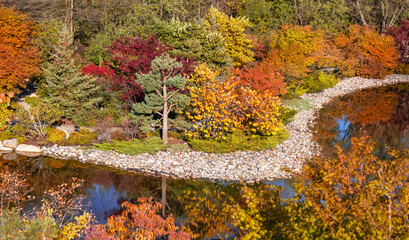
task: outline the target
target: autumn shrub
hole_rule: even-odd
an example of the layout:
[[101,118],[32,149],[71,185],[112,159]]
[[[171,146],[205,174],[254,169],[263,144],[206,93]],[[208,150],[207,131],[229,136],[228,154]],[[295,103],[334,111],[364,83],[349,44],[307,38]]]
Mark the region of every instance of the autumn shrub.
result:
[[325,89],[333,87],[338,83],[338,79],[333,75],[331,74],[327,74],[321,71],[316,71],[311,74],[302,80],[302,86],[306,89],[307,89],[306,93],[313,93],[321,91]]
[[255,90],[258,90],[262,92],[266,91],[274,95],[285,94],[285,87],[284,78],[278,72],[274,72],[267,62],[262,62],[257,64],[252,68],[248,68],[246,67],[242,69],[232,69],[233,78],[241,83],[241,85],[247,86]]
[[194,74],[192,75],[190,89],[191,98],[186,115],[189,119],[193,121],[193,128],[189,130],[189,134],[197,138],[218,140],[225,139],[228,134],[236,129],[247,131],[253,134],[264,135],[274,135],[283,127],[278,115],[280,102],[278,97],[273,93],[267,91],[263,92],[243,86],[233,78],[219,79],[217,77],[218,72],[213,72],[204,64],[197,67]]
[[151,137],[143,140],[135,139],[128,141],[117,141],[113,140],[111,143],[106,143],[94,144],[95,148],[108,151],[111,150],[121,153],[131,155],[136,155],[146,153],[152,154],[159,151],[166,149],[166,145],[164,145],[160,137]]
[[223,140],[205,139],[192,138],[188,139],[189,143],[195,151],[200,151],[212,153],[225,153],[237,151],[245,151],[249,150],[258,151],[275,148],[278,144],[284,141],[289,136],[287,132],[283,130],[279,131],[275,135],[267,136],[256,135],[242,131],[237,130],[232,133],[227,135]]
[[80,145],[86,145],[91,144],[98,134],[97,132],[92,132],[87,129],[80,129],[80,131],[71,133],[68,138],[67,141],[69,144]]
[[125,202],[121,205],[124,209],[121,215],[108,217],[107,229],[107,233],[111,236],[117,239],[157,239],[166,236],[166,239],[173,240],[190,240],[191,234],[183,228],[181,229],[176,226],[174,217],[171,215],[164,219],[158,213],[161,208],[161,204],[152,200],[152,197],[148,198],[138,198],[138,204],[132,204],[129,202]]
[[111,140],[118,141],[128,141],[130,140],[124,132],[120,130],[117,130],[111,133]]
[[127,117],[122,118],[120,122],[120,126],[123,131],[127,136],[128,138],[132,139],[137,138],[141,139],[141,138],[145,137],[145,136],[140,129],[140,126],[141,124],[133,122],[129,117],[130,116],[125,116]]
[[6,124],[9,122],[12,111],[8,109],[8,104],[4,103],[0,103],[0,131],[6,128]]
[[101,224],[96,224],[98,225],[90,225],[86,231],[85,234],[84,239],[87,240],[102,240],[100,239],[109,240],[115,240],[115,238],[109,235],[108,234],[106,230],[106,226]]
[[340,67],[341,72],[346,76],[357,76],[355,75],[371,78],[381,78],[393,72],[398,64],[398,53],[394,39],[390,36],[383,35],[376,32],[375,28],[356,25],[351,25],[346,31],[346,32],[334,38],[334,44],[342,51],[343,57]]
[[64,142],[66,138],[66,133],[63,131],[52,127],[48,127],[50,128],[47,128],[45,134],[46,132],[46,140],[52,143],[60,143]]

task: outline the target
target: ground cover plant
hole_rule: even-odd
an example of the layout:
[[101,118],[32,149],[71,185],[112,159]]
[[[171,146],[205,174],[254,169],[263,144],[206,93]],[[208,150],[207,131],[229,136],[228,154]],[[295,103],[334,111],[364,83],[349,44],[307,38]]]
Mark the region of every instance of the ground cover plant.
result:
[[94,147],[98,149],[110,151],[109,150],[117,151],[115,152],[131,155],[136,155],[144,153],[148,153],[153,154],[154,152],[166,149],[166,145],[164,145],[162,140],[158,137],[150,137],[152,138],[147,138],[143,140],[136,139],[129,141],[117,141],[113,140],[111,143],[106,143],[94,144]]

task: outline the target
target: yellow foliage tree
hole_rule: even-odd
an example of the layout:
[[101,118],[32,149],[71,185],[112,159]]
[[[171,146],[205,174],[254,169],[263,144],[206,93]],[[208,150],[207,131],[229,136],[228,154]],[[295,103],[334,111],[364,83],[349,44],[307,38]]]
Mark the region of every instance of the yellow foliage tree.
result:
[[254,53],[252,50],[253,46],[251,44],[252,42],[245,33],[246,27],[252,26],[247,18],[239,18],[229,17],[225,14],[219,11],[217,8],[211,7],[206,17],[204,24],[206,29],[220,33],[221,33],[224,39],[224,47],[234,62],[234,66],[239,67],[244,65],[249,62],[254,60]]
[[189,104],[190,110],[186,113],[188,118],[194,122],[194,136],[201,138],[210,138],[218,140],[225,138],[226,134],[233,131],[237,128],[259,134],[266,135],[273,135],[282,128],[282,124],[278,117],[278,112],[280,104],[279,98],[273,94],[268,92],[261,92],[244,86],[240,86],[238,81],[234,80],[236,78],[221,79],[217,79],[218,72],[214,72],[209,69],[205,63],[196,68],[190,80],[191,85],[190,89],[191,97]]

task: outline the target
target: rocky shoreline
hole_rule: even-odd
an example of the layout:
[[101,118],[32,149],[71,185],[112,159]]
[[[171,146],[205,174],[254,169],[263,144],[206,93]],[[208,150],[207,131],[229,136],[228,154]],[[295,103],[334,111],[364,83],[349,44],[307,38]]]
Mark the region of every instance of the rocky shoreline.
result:
[[158,174],[181,178],[201,179],[221,181],[240,181],[251,182],[292,177],[294,173],[300,172],[304,161],[320,153],[319,145],[312,139],[313,134],[310,129],[320,109],[333,98],[366,88],[377,87],[396,83],[409,82],[409,75],[395,75],[387,76],[384,80],[374,79],[366,79],[359,77],[350,78],[342,80],[333,88],[317,93],[303,95],[301,98],[311,100],[312,110],[302,110],[294,116],[294,121],[286,125],[291,136],[275,148],[258,152],[250,151],[244,151],[221,154],[212,154],[200,152],[185,152],[181,153],[159,152],[152,155],[146,154],[131,156],[117,153],[113,151],[105,151],[94,149],[84,149],[79,147],[55,146],[42,148],[43,155],[49,156],[61,159],[73,159],[85,162],[105,165],[130,171]]

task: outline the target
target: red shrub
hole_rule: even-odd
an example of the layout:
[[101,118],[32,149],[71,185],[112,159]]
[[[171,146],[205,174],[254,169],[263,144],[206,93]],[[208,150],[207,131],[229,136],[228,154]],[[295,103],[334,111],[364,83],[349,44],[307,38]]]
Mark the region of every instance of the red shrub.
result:
[[248,86],[253,89],[263,91],[267,91],[275,95],[284,94],[285,92],[285,87],[284,78],[278,72],[274,72],[267,62],[262,62],[257,64],[252,68],[236,69],[232,69],[233,76],[236,80],[240,81],[242,85]]

